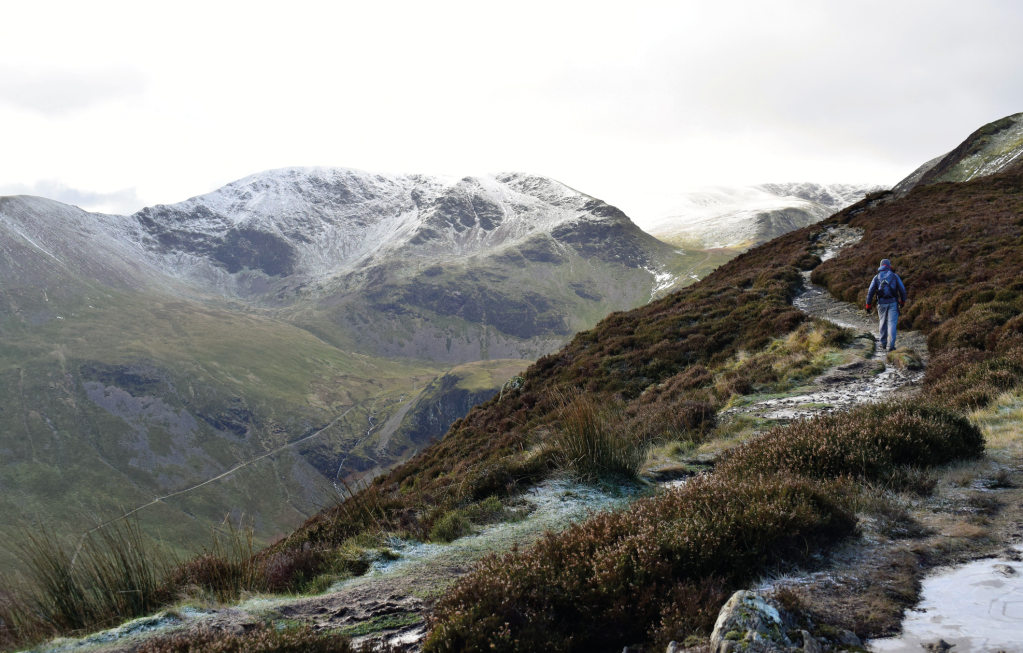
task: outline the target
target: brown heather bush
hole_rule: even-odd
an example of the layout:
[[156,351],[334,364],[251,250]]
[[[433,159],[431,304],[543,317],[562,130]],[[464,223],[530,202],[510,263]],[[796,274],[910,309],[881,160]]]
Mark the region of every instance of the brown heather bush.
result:
[[861,406],[846,412],[797,421],[786,427],[779,427],[762,436],[731,451],[718,468],[720,473],[733,477],[782,471],[824,479],[850,476],[872,482],[887,481],[900,474],[903,467],[931,467],[980,456],[985,448],[981,431],[965,417],[950,409],[919,404],[909,400]]
[[[856,525],[844,486],[780,474],[740,478],[722,476],[698,477],[680,489],[655,498],[639,500],[626,510],[603,513],[560,534],[548,534],[526,552],[486,558],[438,603],[425,651],[560,651],[610,648],[645,639],[658,621],[676,630],[690,624],[696,630],[705,629],[727,590],[747,581],[772,562],[811,554],[821,546],[851,533]],[[704,606],[698,596],[678,616],[672,613],[678,586],[703,587]],[[719,578],[721,589],[712,591],[705,586],[710,578]]]
[[549,534],[529,551],[488,558],[439,602],[426,645],[426,651],[566,651],[589,647],[610,649],[649,637],[657,641],[694,634],[704,634],[728,592],[780,560],[794,560],[854,531],[851,478],[883,484],[914,481],[907,469],[926,468],[981,455],[984,441],[978,429],[959,413],[943,408],[895,402],[859,407],[850,412],[796,422],[787,428],[778,428],[731,452],[710,477],[697,477],[679,490],[638,502],[627,510],[601,514],[558,535]]
[[148,639],[135,649],[135,653],[398,653],[402,648],[366,640],[361,646],[355,647],[349,638],[335,633],[316,631],[306,626],[295,626],[279,628],[272,625],[262,624],[242,634],[229,633],[225,631],[208,629]]
[[1019,387],[1023,382],[1023,347],[1015,346],[1005,351],[989,352],[973,349],[955,348],[943,351],[933,358],[925,378],[925,385],[931,397],[947,405],[962,409],[973,409],[985,406],[1003,392]]
[[676,584],[670,591],[670,595],[661,610],[660,623],[650,631],[649,635],[654,650],[666,649],[672,641],[684,642],[688,639],[702,635],[706,636],[712,632],[721,607],[726,602],[730,595],[722,581],[713,577],[696,582],[688,581]]

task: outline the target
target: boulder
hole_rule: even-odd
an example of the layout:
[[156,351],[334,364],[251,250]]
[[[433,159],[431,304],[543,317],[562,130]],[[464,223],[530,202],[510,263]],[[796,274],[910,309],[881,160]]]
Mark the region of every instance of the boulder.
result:
[[802,642],[792,642],[787,633],[797,626],[795,618],[777,603],[751,591],[737,591],[721,609],[710,639],[711,653],[731,653],[736,652],[767,653],[795,651],[801,648],[806,651],[820,651],[820,647],[809,633],[802,631]]

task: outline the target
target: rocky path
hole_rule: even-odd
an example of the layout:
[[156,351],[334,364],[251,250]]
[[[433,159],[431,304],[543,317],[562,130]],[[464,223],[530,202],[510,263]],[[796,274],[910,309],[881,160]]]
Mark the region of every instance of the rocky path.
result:
[[[793,301],[793,305],[809,315],[858,332],[859,345],[867,355],[862,359],[833,368],[813,381],[812,391],[797,395],[768,399],[725,411],[725,415],[745,414],[772,420],[791,420],[848,409],[857,404],[876,402],[915,392],[922,381],[928,357],[926,337],[917,331],[899,332],[897,342],[898,348],[912,350],[920,362],[919,369],[903,369],[887,361],[887,353],[874,345],[878,327],[876,313],[868,314],[861,308],[834,298],[824,289],[811,283],[810,272],[803,272],[804,290]],[[818,249],[814,252],[824,260],[832,259],[842,249],[859,241],[863,231],[843,226],[826,230],[818,240]]]

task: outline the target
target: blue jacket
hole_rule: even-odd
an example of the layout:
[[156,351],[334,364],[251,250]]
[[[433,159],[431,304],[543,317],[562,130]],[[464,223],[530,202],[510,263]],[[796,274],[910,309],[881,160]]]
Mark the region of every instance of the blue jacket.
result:
[[[867,302],[868,305],[873,305],[875,296],[878,295],[877,300],[877,304],[890,304],[897,301],[901,302],[905,302],[907,298],[907,293],[904,284],[897,274],[894,273],[889,265],[882,265],[873,279],[868,289]],[[889,298],[881,298],[879,295],[882,283],[886,281],[889,283],[892,289],[896,291],[896,296]]]

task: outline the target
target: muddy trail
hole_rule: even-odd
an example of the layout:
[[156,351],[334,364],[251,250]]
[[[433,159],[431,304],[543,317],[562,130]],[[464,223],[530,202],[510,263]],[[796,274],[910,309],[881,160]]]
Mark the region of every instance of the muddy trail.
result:
[[[858,404],[876,402],[913,394],[919,390],[928,358],[926,336],[916,331],[898,332],[896,345],[912,357],[911,370],[900,367],[889,354],[877,345],[878,324],[876,311],[869,314],[861,308],[835,299],[826,290],[810,283],[810,271],[802,272],[805,289],[793,300],[793,305],[812,317],[828,321],[857,333],[854,348],[860,349],[864,355],[861,359],[835,367],[813,380],[812,385],[798,394],[761,400],[724,411],[722,417],[749,415],[764,419],[784,422],[849,409]],[[824,261],[834,258],[842,249],[862,239],[862,231],[844,226],[826,229],[818,239],[815,253]]]

